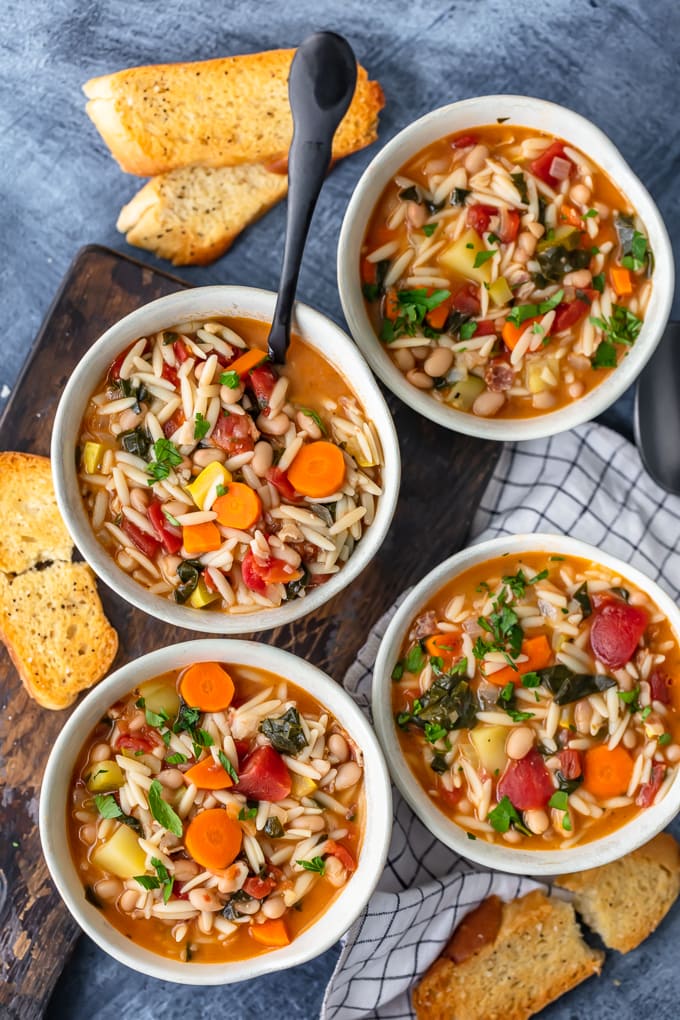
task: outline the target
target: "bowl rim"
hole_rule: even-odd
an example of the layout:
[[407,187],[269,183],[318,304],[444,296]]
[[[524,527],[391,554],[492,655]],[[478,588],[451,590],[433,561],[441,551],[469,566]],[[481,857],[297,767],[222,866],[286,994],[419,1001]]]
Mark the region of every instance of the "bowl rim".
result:
[[430,832],[451,849],[480,866],[510,873],[539,876],[578,872],[614,861],[647,842],[670,823],[680,809],[680,769],[662,802],[644,810],[605,837],[564,850],[524,850],[468,838],[465,830],[447,817],[431,800],[415,777],[401,751],[392,714],[390,692],[392,684],[391,676],[405,632],[421,607],[455,577],[472,566],[503,555],[534,551],[578,556],[595,561],[617,572],[648,593],[667,617],[676,637],[680,642],[680,610],[666,593],[638,569],[579,539],[544,532],[503,536],[470,545],[442,562],[409,591],[394,613],[379,646],[373,674],[371,697],[374,725],[393,780],[408,804]]
[[[358,917],[375,888],[385,865],[392,827],[391,786],[379,743],[365,715],[343,687],[322,670],[289,652],[264,643],[212,637],[168,645],[126,663],[90,691],[67,720],[50,753],[42,783],[39,807],[39,829],[44,858],[58,893],[81,929],[102,949],[119,962],[147,976],[189,985],[219,985],[245,980],[311,960],[334,944]],[[223,661],[275,671],[311,694],[334,714],[363,750],[365,771],[366,823],[356,872],[326,910],[287,947],[250,958],[222,963],[181,963],[152,952],[122,935],[82,894],[83,887],[70,853],[66,821],[67,799],[73,765],[93,725],[110,704],[144,680],[196,661]]]
[[[535,97],[511,94],[471,97],[433,110],[405,126],[380,150],[362,173],[348,204],[341,227],[337,255],[338,286],[344,314],[350,332],[373,370],[387,387],[407,405],[434,422],[462,434],[501,441],[544,438],[572,428],[595,418],[615,402],[639,375],[660,340],[669,317],[674,293],[674,262],[669,236],[654,199],[607,135],[589,119],[567,107]],[[359,281],[359,256],[367,221],[389,179],[405,162],[436,139],[476,125],[459,121],[479,111],[476,126],[492,123],[498,116],[507,115],[517,126],[533,126],[530,118],[540,112],[566,130],[553,133],[575,136],[574,144],[594,159],[629,199],[645,224],[656,257],[651,301],[638,339],[614,372],[581,398],[551,412],[524,418],[483,418],[442,405],[407,382],[379,343],[365,308]]]
[[[401,472],[399,445],[391,413],[375,379],[354,342],[331,318],[304,303],[295,302],[292,328],[341,373],[375,425],[383,449],[382,494],[378,501],[375,518],[347,563],[323,585],[297,600],[281,607],[232,616],[224,612],[205,612],[149,593],[120,568],[94,535],[80,496],[74,454],[79,426],[88,400],[107,362],[136,337],[163,327],[148,325],[153,321],[171,325],[183,320],[211,315],[223,318],[235,315],[260,321],[271,321],[277,294],[263,289],[231,285],[188,288],[156,299],[127,314],[102,333],[78,362],[60,397],[52,430],[51,449],[52,473],[58,507],[73,541],[95,573],[125,601],[161,621],[196,632],[229,635],[259,632],[285,625],[313,613],[352,583],[375,556],[388,533],[397,504]],[[325,336],[337,353],[335,359],[316,345],[316,336]]]

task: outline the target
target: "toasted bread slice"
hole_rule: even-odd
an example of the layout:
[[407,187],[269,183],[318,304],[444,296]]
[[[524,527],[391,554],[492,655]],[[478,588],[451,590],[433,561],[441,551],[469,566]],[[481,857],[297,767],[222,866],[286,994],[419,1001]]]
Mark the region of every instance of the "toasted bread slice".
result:
[[224,254],[242,230],[257,219],[287,193],[287,175],[268,171],[262,163],[220,168],[194,167],[176,170],[155,177],[145,185],[121,211],[117,225],[129,244],[145,249],[178,265],[209,263]]
[[39,563],[54,560],[70,560],[73,546],[58,509],[53,488],[49,458],[18,452],[0,452],[0,516],[3,526],[0,536],[0,570],[10,573],[19,573]]
[[680,893],[680,846],[669,833],[661,833],[647,844],[618,860],[601,867],[558,878],[556,884],[574,893],[574,905],[586,924],[599,934],[608,947],[626,953],[635,948],[653,932],[666,915]]
[[[144,66],[92,79],[83,86],[89,100],[86,109],[123,171],[150,177],[193,164],[214,167],[260,162],[287,154],[292,135],[292,120],[288,101],[287,82],[294,49],[284,49],[193,63]],[[343,157],[376,140],[378,114],[385,101],[379,84],[368,80],[366,70],[359,66],[356,93],[333,141],[333,157]]]
[[55,562],[43,569],[32,569],[11,578],[0,572],[0,635],[29,694],[42,706],[49,709],[63,709],[72,703],[80,691],[90,687],[104,675],[114,658],[118,647],[118,636],[104,615],[92,572],[85,563]]
[[537,889],[518,899],[503,904],[502,919],[496,937],[459,964],[444,956],[436,960],[414,991],[413,1002],[418,1020],[525,1020],[593,974],[600,972],[604,954],[589,947],[582,939],[573,908],[570,903],[548,897]]

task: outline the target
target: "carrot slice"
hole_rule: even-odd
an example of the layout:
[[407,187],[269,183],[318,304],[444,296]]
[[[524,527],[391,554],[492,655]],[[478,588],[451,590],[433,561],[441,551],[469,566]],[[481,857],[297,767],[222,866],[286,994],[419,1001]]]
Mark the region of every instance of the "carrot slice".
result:
[[215,712],[224,710],[231,704],[235,690],[233,681],[229,674],[219,664],[212,662],[199,662],[189,667],[182,676],[180,682],[180,693],[187,705],[205,712]]
[[185,845],[189,854],[200,866],[212,870],[224,869],[234,861],[241,849],[242,831],[238,823],[231,819],[223,807],[202,811],[191,820],[185,834]]
[[219,531],[213,520],[200,524],[182,527],[182,540],[185,551],[191,556],[200,555],[206,552],[217,550],[223,542]]
[[448,634],[437,634],[427,638],[424,643],[426,650],[430,656],[442,658],[445,663],[451,663],[458,653],[460,649],[460,640],[455,636]]
[[623,296],[631,294],[633,290],[632,281],[630,272],[627,268],[615,266],[611,268],[610,273],[611,282],[618,296]]
[[584,229],[583,221],[581,216],[575,208],[567,203],[563,203],[560,212],[560,220],[569,224],[580,230]]
[[442,330],[447,320],[451,308],[452,298],[450,297],[434,308],[426,313],[426,321],[429,326],[436,330]]
[[395,321],[400,312],[400,307],[397,295],[396,289],[390,287],[385,294],[384,307],[384,316],[391,321]]
[[227,371],[233,371],[240,375],[244,375],[265,359],[267,355],[265,351],[253,348],[247,351],[227,366]]
[[626,749],[619,745],[610,751],[607,745],[603,744],[589,749],[585,752],[583,788],[598,798],[608,798],[625,794],[631,779],[633,768],[633,759]]
[[277,559],[271,559],[263,572],[263,578],[266,583],[287,583],[298,579],[303,576],[303,571],[292,569],[290,564],[285,561]]
[[281,918],[276,919],[270,919],[260,924],[253,924],[249,926],[250,935],[254,940],[263,945],[271,947],[282,947],[290,944],[290,938],[284,922]]
[[502,337],[507,347],[511,350],[516,346],[520,338],[528,328],[529,330],[533,324],[540,321],[541,316],[537,316],[526,319],[519,327],[515,325],[511,322],[506,320],[503,326],[502,333]]
[[222,790],[233,786],[233,781],[222,765],[214,760],[211,755],[197,763],[184,773],[185,780],[200,789],[211,790]]
[[288,470],[288,479],[300,494],[315,498],[330,496],[341,488],[345,478],[346,468],[342,451],[332,443],[320,440],[303,446]]
[[490,674],[487,678],[490,682],[499,686],[503,686],[510,681],[517,685],[521,684],[521,676],[527,673],[547,667],[550,663],[552,658],[552,649],[545,634],[526,639],[522,642],[521,653],[528,657],[526,661],[518,662],[516,670],[509,666]]
[[262,513],[262,504],[260,498],[256,492],[246,484],[241,482],[230,482],[226,488],[226,493],[215,500],[211,508],[217,513],[217,521],[224,526],[242,530],[246,530],[253,526],[259,519]]

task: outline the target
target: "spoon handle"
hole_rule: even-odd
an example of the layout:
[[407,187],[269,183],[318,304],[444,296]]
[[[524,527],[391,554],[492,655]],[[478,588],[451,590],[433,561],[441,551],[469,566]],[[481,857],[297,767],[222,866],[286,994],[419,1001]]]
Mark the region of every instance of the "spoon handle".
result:
[[290,328],[295,295],[305,243],[318,197],[331,162],[333,136],[352,99],[356,82],[356,59],[350,46],[344,38],[333,33],[323,32],[308,37],[299,47],[292,64],[289,81],[289,97],[293,117],[294,131],[288,159],[289,185],[286,230],[281,276],[277,301],[269,337],[269,355],[275,363],[283,364],[290,337]]

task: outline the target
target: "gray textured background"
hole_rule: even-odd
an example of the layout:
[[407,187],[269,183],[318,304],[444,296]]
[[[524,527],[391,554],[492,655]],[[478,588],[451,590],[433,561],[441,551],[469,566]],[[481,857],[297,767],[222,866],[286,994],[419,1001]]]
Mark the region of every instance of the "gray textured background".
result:
[[[512,92],[532,94],[571,106],[604,128],[651,191],[675,240],[680,226],[680,212],[672,198],[680,163],[680,143],[677,130],[680,8],[676,0],[466,0],[457,3],[348,0],[342,2],[210,3],[197,0],[6,0],[0,7],[0,231],[3,244],[0,283],[6,326],[1,339],[0,387],[11,388],[63,274],[80,246],[92,242],[109,244],[155,264],[151,257],[128,248],[114,227],[118,209],[137,189],[139,182],[120,173],[84,113],[80,84],[91,76],[139,63],[196,59],[294,44],[310,31],[324,26],[347,34],[371,75],[379,78],[388,98],[379,133],[382,143],[417,116],[447,102],[483,93]],[[303,967],[228,989],[187,989],[142,978],[112,962],[83,937],[57,989],[48,1012],[49,1020],[106,1020],[225,1016],[233,1020],[261,1016],[300,1020],[315,1017],[338,949]],[[653,1013],[661,1020],[679,1016],[676,946],[680,940],[679,909],[643,947],[627,958],[611,954],[603,974],[544,1012],[545,1020],[628,1020]],[[372,154],[371,149],[338,165],[324,188],[300,282],[301,297],[341,321],[335,281],[335,250],[342,214],[352,188]],[[194,283],[235,282],[275,287],[285,210],[279,206],[244,236],[220,263],[182,272]],[[630,394],[607,419],[629,431]]]

